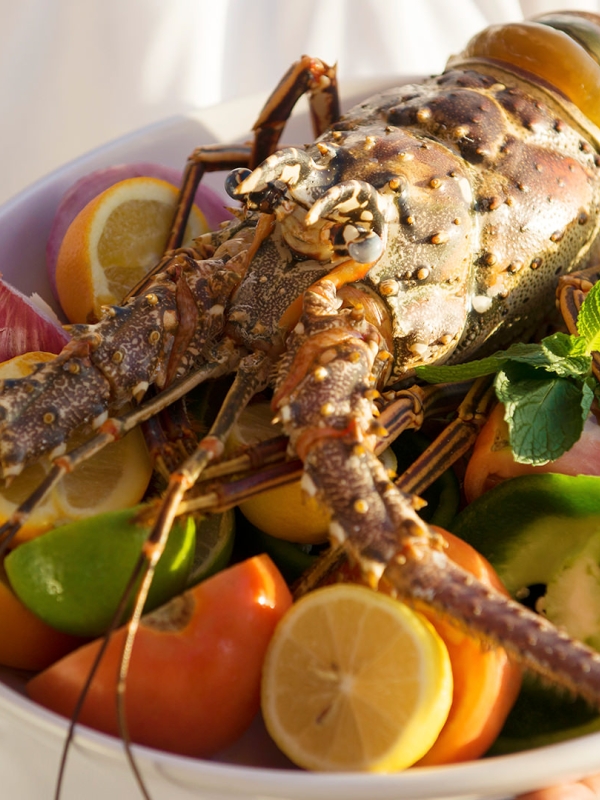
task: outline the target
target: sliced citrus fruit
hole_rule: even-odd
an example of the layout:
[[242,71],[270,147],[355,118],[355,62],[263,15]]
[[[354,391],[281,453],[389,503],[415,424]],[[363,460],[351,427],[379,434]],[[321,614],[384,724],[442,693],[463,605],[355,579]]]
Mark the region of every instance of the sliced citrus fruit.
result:
[[[265,491],[253,496],[239,504],[239,509],[252,525],[271,536],[293,542],[305,544],[319,544],[327,540],[330,520],[329,512],[319,500],[304,489],[302,479],[297,480]],[[230,448],[249,446],[282,433],[282,426],[272,424],[273,412],[267,402],[252,404],[243,411],[232,432],[229,443]],[[386,468],[394,470],[397,464],[396,457],[389,447],[381,457]]]
[[[118,304],[127,293],[160,259],[164,251],[175,209],[178,191],[171,183],[155,178],[138,177],[125,180],[115,184],[90,201],[79,213],[70,225],[61,244],[56,265],[56,287],[62,308],[71,322],[88,322],[100,318],[102,305]],[[184,237],[184,246],[209,228],[201,211],[193,205]]]
[[[119,441],[112,443],[64,477],[26,521],[13,542],[20,543],[65,522],[135,505],[143,496],[152,475],[152,464],[143,436],[136,428]],[[40,483],[51,468],[50,460],[44,459],[24,470],[14,478],[8,487],[0,486],[0,523],[4,523]],[[16,357],[0,364],[0,379],[17,378],[30,374],[35,364],[50,360],[55,357],[52,353],[34,352]],[[70,439],[69,450],[82,441],[81,437],[75,436]]]
[[235,536],[235,515],[232,508],[222,513],[211,515],[200,521],[197,525],[195,554],[187,583],[188,587],[196,584],[223,569],[228,565],[232,554]]
[[[5,567],[11,587],[27,607],[48,624],[67,633],[83,636],[97,636],[106,631],[112,621],[155,519],[155,511],[146,505],[98,515],[61,526],[13,550],[5,559]],[[146,610],[154,608],[170,599],[184,589],[193,559],[195,540],[195,523],[191,517],[183,521],[177,520],[170,532],[163,554],[158,561],[146,604]]]
[[290,609],[279,624],[268,649],[263,670],[262,691],[262,711],[268,731],[281,750],[297,765],[313,770],[386,772],[400,770],[411,765],[427,752],[442,729],[452,703],[452,675],[448,653],[440,637],[426,620],[403,604],[387,596],[353,584],[338,584],[317,590],[305,596]]
[[[319,543],[327,540],[329,521],[329,514],[316,498],[308,496],[301,488],[301,480],[267,490],[250,498],[239,505],[240,510],[253,525],[272,536],[290,541],[306,543]],[[228,445],[230,449],[251,446],[282,433],[282,426],[272,424],[273,414],[269,402],[253,404],[244,409],[231,434]]]
[[311,544],[324,542],[328,537],[329,514],[316,498],[309,496],[302,490],[301,481],[296,481],[264,491],[241,503],[239,507],[244,516],[256,527],[274,537],[291,541]]

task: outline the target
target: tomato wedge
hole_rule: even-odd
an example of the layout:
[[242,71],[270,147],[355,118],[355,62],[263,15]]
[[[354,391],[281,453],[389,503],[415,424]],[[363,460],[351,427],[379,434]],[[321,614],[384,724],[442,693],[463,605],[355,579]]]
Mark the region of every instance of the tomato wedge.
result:
[[485,492],[507,479],[527,474],[554,472],[570,475],[600,475],[600,424],[594,415],[590,414],[586,420],[580,438],[571,449],[554,461],[541,466],[517,463],[514,459],[509,440],[508,426],[504,418],[504,405],[497,404],[478,435],[464,478],[464,492],[468,503],[472,502]]
[[[498,735],[516,699],[521,687],[521,668],[509,659],[505,650],[500,647],[488,647],[432,613],[426,613],[427,617],[434,626],[447,646],[453,670],[454,684],[453,703],[446,723],[434,745],[417,765],[427,766],[459,762],[478,758],[488,750]],[[448,543],[447,556],[486,584],[507,595],[499,578],[488,561],[466,542],[444,530],[438,529]]]
[[57,631],[48,625],[31,612],[14,593],[4,576],[0,572],[0,664],[13,668],[28,670],[42,670],[80,645],[86,640]]
[[[250,724],[260,706],[260,677],[265,650],[277,622],[291,603],[291,595],[282,577],[268,556],[260,555],[242,562],[215,575],[143,618],[133,648],[126,692],[125,707],[130,735],[134,742],[190,756],[207,757],[234,742]],[[96,640],[65,657],[32,679],[27,686],[29,697],[47,707],[70,718],[101,642]],[[118,735],[115,695],[117,671],[126,631],[123,627],[114,634],[82,709],[80,721],[98,730]]]

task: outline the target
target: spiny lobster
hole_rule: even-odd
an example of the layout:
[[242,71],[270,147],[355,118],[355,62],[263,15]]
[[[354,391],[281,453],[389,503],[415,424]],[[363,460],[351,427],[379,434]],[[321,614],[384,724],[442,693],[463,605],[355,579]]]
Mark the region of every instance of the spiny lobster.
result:
[[[200,148],[189,159],[167,256],[120,307],[107,308],[99,323],[71,325],[72,340],[60,355],[27,378],[3,382],[0,398],[0,465],[7,478],[48,452],[56,465],[45,485],[1,530],[5,537],[15,530],[38,496],[78,460],[152,416],[201,382],[235,371],[233,383],[210,431],[171,477],[139,569],[148,584],[181,501],[208,466],[223,455],[225,441],[245,405],[258,392],[272,386],[274,413],[282,420],[291,451],[304,462],[304,490],[320,497],[331,512],[330,539],[343,547],[373,584],[385,578],[400,596],[434,608],[483,637],[499,642],[531,669],[600,705],[600,657],[533,613],[479,584],[445,557],[443,543],[416,514],[414,500],[394,484],[374,454],[379,440],[387,435],[379,415],[383,397],[401,399],[417,365],[464,360],[531,333],[553,307],[557,277],[592,263],[600,225],[600,139],[590,98],[598,85],[600,17],[572,12],[486,30],[437,77],[377,95],[339,117],[334,68],[304,56],[283,79],[259,116],[252,145]],[[226,190],[243,205],[233,221],[197,240],[192,250],[177,249],[195,189],[204,171],[229,168]],[[276,150],[280,134],[296,100],[308,91],[317,140],[313,145]],[[63,455],[71,431],[91,423],[99,434],[74,454]],[[143,605],[142,591],[131,626],[132,637]],[[119,407],[132,399],[139,405],[118,417]],[[419,402],[417,387],[408,405]],[[144,400],[151,385],[158,393]]]

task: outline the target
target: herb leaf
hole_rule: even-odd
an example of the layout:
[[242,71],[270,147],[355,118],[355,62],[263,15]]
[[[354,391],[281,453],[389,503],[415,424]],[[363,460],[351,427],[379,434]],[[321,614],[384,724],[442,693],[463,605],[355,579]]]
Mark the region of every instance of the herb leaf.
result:
[[589,374],[591,366],[591,358],[588,352],[586,343],[583,338],[562,333],[557,333],[543,339],[540,345],[548,360],[546,369],[560,376],[569,377],[584,377]]
[[495,385],[498,398],[505,406],[505,417],[508,423],[510,440],[515,460],[520,463],[540,465],[556,459],[572,447],[580,436],[594,395],[588,387],[582,391],[582,387],[569,378],[557,377],[525,365],[511,363],[497,374]]
[[585,340],[588,354],[594,351],[600,350],[600,282],[595,284],[589,292],[580,310],[578,317],[577,327],[579,335]]
[[600,349],[600,281],[591,289],[581,307],[578,318],[578,337],[559,332],[545,338],[539,343],[517,343],[505,350],[483,359],[459,365],[416,367],[417,376],[431,383],[472,379],[496,373],[495,388],[498,399],[505,405],[505,418],[508,424],[510,441],[515,460],[521,463],[539,465],[555,460],[574,445],[580,436],[595,393],[600,398],[600,388],[591,374],[592,352]]

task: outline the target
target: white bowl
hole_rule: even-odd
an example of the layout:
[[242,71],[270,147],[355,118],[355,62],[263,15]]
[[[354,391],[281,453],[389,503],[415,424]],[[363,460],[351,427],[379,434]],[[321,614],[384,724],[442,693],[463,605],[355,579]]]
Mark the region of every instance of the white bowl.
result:
[[[138,746],[133,749],[154,800],[248,800],[410,800],[477,800],[503,797],[600,771],[600,734],[525,753],[446,767],[412,769],[396,775],[370,776],[359,774],[313,774],[294,769],[269,740],[259,719],[232,750],[211,761],[178,757]],[[45,272],[45,246],[56,206],[65,190],[79,177],[95,169],[117,163],[154,160],[170,166],[182,166],[188,154],[196,145],[224,139],[239,139],[250,127],[263,98],[253,98],[151,126],[107,145],[63,167],[27,189],[0,208],[0,272],[23,292],[38,291],[50,304],[54,302]],[[66,720],[32,703],[23,693],[23,677],[8,670],[0,670],[0,781],[2,796],[14,800],[40,800],[52,797],[67,726]],[[109,798],[135,798],[140,796],[126,761],[121,741],[80,726],[69,754],[62,800],[105,800]],[[302,141],[309,137],[305,113],[296,116],[286,134],[286,141]],[[216,189],[222,187],[223,176],[212,174],[206,181]],[[367,85],[354,85],[350,96],[366,95]]]

